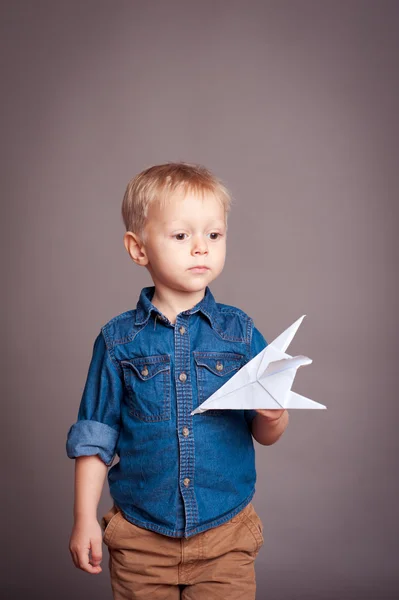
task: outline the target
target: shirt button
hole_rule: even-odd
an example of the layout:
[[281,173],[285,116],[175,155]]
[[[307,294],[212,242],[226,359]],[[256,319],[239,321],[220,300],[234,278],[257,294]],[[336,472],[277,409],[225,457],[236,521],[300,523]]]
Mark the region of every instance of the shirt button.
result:
[[189,434],[189,429],[187,427],[183,427],[182,431],[183,435],[183,436],[187,437]]
[[190,479],[189,478],[185,478],[183,481],[185,487],[188,487],[190,483]]
[[184,326],[181,326],[179,329],[180,334],[182,335],[184,334],[186,330]]
[[180,372],[179,379],[181,382],[185,382],[187,380],[187,376],[186,373],[182,372],[181,374]]
[[144,376],[147,376],[149,372],[146,366],[144,366],[145,367],[141,370],[141,374]]
[[223,368],[224,368],[222,363],[219,360],[216,364],[216,369],[219,371],[223,370]]

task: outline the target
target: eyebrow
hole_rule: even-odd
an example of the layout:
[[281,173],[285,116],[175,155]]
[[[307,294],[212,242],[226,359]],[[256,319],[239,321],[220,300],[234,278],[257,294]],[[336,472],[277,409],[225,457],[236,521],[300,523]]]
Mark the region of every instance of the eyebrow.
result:
[[[183,220],[175,220],[168,222],[163,222],[166,224],[170,224],[177,223],[185,225],[189,225],[189,223]],[[213,220],[208,223],[213,224],[215,224],[216,223],[225,225],[225,221],[221,219],[215,219]]]

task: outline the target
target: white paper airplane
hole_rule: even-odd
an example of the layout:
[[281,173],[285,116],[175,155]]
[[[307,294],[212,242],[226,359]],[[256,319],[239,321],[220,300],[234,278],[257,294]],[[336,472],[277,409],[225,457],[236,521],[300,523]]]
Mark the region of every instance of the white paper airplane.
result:
[[204,412],[211,409],[326,409],[326,406],[311,400],[292,391],[291,388],[298,368],[312,363],[312,359],[301,355],[293,357],[285,352],[296,333],[305,315],[303,315],[264,349],[246,364],[211,396],[193,411],[191,415]]

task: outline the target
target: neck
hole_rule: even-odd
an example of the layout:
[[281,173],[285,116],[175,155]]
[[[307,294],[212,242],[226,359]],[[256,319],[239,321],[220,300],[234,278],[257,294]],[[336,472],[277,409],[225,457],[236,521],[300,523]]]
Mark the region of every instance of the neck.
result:
[[202,300],[205,294],[205,289],[193,292],[188,292],[179,290],[175,290],[166,287],[161,284],[156,284],[154,294],[151,302],[157,308],[168,318],[171,323],[175,323],[177,314],[193,307]]

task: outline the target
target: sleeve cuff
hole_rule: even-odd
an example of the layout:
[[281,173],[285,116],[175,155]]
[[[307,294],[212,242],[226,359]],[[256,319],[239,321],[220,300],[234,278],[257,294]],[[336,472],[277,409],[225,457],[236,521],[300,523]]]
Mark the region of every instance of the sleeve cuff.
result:
[[249,427],[251,427],[253,419],[257,415],[257,411],[253,409],[245,409],[244,414]]
[[119,434],[115,429],[103,423],[90,420],[80,420],[70,427],[67,437],[66,448],[68,458],[76,458],[80,456],[89,456],[98,454],[101,460],[109,467],[112,463]]

